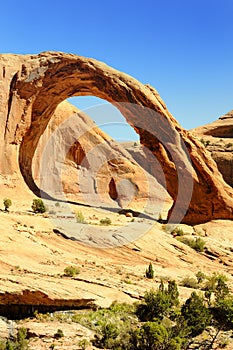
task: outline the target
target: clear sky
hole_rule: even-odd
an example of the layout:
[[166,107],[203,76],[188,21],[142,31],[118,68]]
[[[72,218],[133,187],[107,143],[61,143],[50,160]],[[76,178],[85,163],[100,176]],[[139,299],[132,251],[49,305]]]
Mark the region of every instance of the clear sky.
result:
[[[20,0],[2,0],[0,8],[0,53],[38,53],[42,51],[62,51],[95,58],[131,75],[142,82],[150,84],[156,88],[167,105],[170,111],[183,127],[190,128],[210,122],[233,108],[233,0],[125,0],[111,1],[100,0],[96,1],[74,0],[60,1],[44,0],[38,1]],[[80,107],[86,106],[86,102],[80,101]]]

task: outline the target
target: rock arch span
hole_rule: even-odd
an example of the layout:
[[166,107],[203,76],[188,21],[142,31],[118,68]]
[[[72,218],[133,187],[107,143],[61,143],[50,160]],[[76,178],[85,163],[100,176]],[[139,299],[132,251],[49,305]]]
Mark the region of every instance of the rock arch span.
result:
[[[18,161],[23,178],[31,190],[38,194],[38,189],[35,185],[32,174],[32,161],[38,142],[58,104],[69,97],[89,95],[99,97],[115,105],[121,112],[127,121],[140,136],[140,142],[150,150],[159,161],[163,169],[168,192],[174,200],[174,204],[169,213],[174,221],[178,220],[190,186],[190,176],[193,189],[192,194],[182,221],[189,224],[195,224],[218,218],[233,219],[233,190],[225,183],[214,162],[202,146],[190,133],[183,129],[168,111],[164,103],[155,89],[141,83],[129,76],[93,59],[89,59],[79,56],[55,52],[46,52],[38,55],[14,57],[18,69],[11,69],[11,81],[9,86],[8,110],[6,119],[5,140],[13,137],[13,142],[20,144]],[[13,121],[13,107],[17,103],[21,112],[20,120]],[[192,163],[191,168],[181,144],[185,145]]]

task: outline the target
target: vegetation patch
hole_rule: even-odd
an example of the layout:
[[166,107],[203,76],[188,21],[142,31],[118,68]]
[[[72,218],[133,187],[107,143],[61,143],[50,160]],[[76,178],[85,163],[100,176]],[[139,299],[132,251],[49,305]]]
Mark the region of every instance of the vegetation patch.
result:
[[46,209],[44,203],[42,199],[33,199],[32,205],[31,207],[34,213],[45,213],[46,211]]
[[198,237],[194,239],[192,239],[185,237],[182,236],[177,238],[179,241],[189,246],[198,252],[203,252],[205,247],[205,242],[202,238]]
[[107,217],[100,220],[100,225],[107,226],[112,224],[110,223],[112,223],[110,218]]
[[7,198],[6,197],[3,201],[4,207],[6,212],[7,210],[8,212],[10,205],[11,207],[12,203],[11,199]]
[[86,223],[85,218],[82,212],[80,211],[79,211],[75,213],[76,221],[78,223],[84,223],[82,224]]
[[67,266],[64,270],[64,276],[69,277],[73,277],[80,273],[80,268],[78,268],[74,266]]

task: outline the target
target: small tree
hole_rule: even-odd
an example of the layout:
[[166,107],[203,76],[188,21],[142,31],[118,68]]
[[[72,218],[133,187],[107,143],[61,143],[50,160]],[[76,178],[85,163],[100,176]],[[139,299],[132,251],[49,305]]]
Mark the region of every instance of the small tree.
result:
[[218,337],[219,333],[223,330],[227,331],[233,329],[233,297],[229,293],[221,298],[215,301],[215,304],[213,308],[212,306],[212,312],[214,321],[214,325],[217,331],[216,332],[212,340],[210,350],[213,346],[213,345]]
[[12,203],[11,199],[7,198],[6,197],[3,201],[4,207],[5,207],[5,211],[8,211],[9,207],[13,204]]
[[31,207],[34,213],[45,213],[46,209],[43,201],[41,200],[43,199],[34,199]]
[[229,290],[227,284],[226,285],[227,278],[225,275],[214,272],[212,275],[206,277],[207,280],[204,287],[205,292],[205,296],[207,299],[210,307],[211,303],[211,298],[213,292],[216,300],[217,301],[224,298],[225,297],[229,294]]
[[211,315],[207,307],[205,306],[203,297],[198,295],[196,292],[193,292],[190,297],[186,301],[184,305],[182,306],[181,310],[181,314],[187,322],[188,327],[190,327],[192,337],[201,334],[210,323],[211,319]]
[[146,278],[151,279],[155,278],[154,277],[154,271],[152,263],[150,261],[150,263],[147,269],[146,270]]
[[20,349],[24,350],[28,349],[28,342],[26,338],[27,338],[27,329],[25,327],[21,327],[18,329],[17,338],[18,348],[16,345],[16,349]]
[[141,321],[153,321],[154,319],[161,320],[165,317],[170,315],[176,305],[177,306],[179,303],[179,295],[177,285],[174,281],[169,281],[168,288],[164,288],[163,282],[162,281],[157,291],[153,290],[153,289],[145,293],[144,302],[138,305],[136,312]]
[[200,271],[199,270],[196,274],[196,276],[198,284],[202,283],[205,279],[206,277],[204,273]]
[[170,298],[170,302],[171,306],[178,306],[179,304],[179,293],[177,283],[176,284],[175,280],[171,280],[169,281],[168,282],[168,288],[165,292]]

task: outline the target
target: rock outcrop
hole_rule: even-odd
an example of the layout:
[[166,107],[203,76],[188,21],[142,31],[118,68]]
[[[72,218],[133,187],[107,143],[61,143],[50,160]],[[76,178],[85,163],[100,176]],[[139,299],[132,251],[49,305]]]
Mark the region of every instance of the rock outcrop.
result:
[[229,111],[226,115],[222,116],[217,120],[212,123],[201,126],[197,128],[191,130],[191,132],[201,139],[204,144],[206,148],[211,154],[212,157],[216,163],[220,172],[221,172],[225,181],[233,188],[233,111]]
[[93,95],[106,100],[116,106],[128,122],[140,136],[140,141],[157,159],[165,177],[167,190],[174,202],[168,216],[171,221],[182,221],[191,224],[201,223],[216,218],[233,218],[233,191],[224,181],[214,162],[199,141],[181,127],[169,112],[155,89],[147,85],[142,84],[131,77],[95,60],[74,55],[55,52],[45,52],[38,55],[0,55],[0,71],[1,77],[0,94],[1,141],[0,139],[1,155],[4,160],[1,164],[0,173],[9,174],[20,171],[26,183],[34,193],[41,194],[35,182],[33,176],[33,159],[40,137],[44,132],[58,105],[68,97],[84,95]]
[[0,315],[6,317],[10,319],[20,319],[32,316],[34,317],[35,311],[44,313],[49,312],[53,312],[59,310],[79,309],[86,308],[90,308],[94,306],[94,299],[81,298],[79,299],[52,299],[47,295],[40,291],[36,291],[24,290],[19,293],[4,293],[0,294]]

